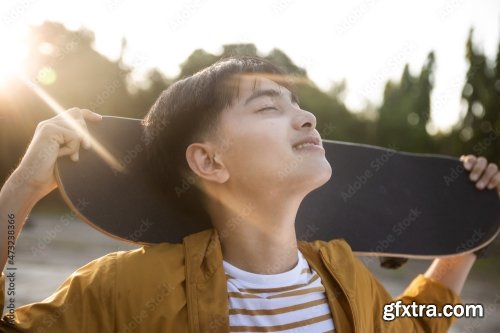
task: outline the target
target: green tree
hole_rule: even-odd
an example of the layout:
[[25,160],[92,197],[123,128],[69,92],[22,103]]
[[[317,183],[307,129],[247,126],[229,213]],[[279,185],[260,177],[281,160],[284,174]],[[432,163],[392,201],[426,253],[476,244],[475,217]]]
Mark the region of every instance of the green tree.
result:
[[132,117],[136,115],[131,106],[131,97],[127,89],[127,79],[130,69],[124,66],[121,59],[112,61],[93,49],[94,34],[86,30],[69,31],[61,24],[48,22],[33,29],[31,34],[30,51],[31,66],[29,72],[30,77],[46,90],[65,107],[76,105],[94,110],[103,114],[119,114],[125,116]]
[[201,49],[196,49],[180,66],[180,73],[178,78],[183,78],[191,75],[212,64],[217,61],[218,57],[205,51]]
[[317,127],[323,138],[341,140],[362,142],[368,140],[368,123],[349,111],[336,93],[330,94],[321,91],[307,76],[306,70],[298,66],[282,51],[278,49],[273,49],[266,55],[262,55],[253,44],[229,44],[224,45],[220,54],[212,54],[200,49],[194,51],[181,66],[181,72],[178,78],[180,78],[190,75],[222,58],[237,55],[254,56],[259,55],[286,70],[290,75],[290,79],[296,83],[301,106],[315,114],[318,122]]
[[500,43],[495,63],[489,62],[487,58],[481,51],[477,50],[473,42],[473,30],[471,30],[466,45],[466,58],[469,64],[462,96],[467,106],[465,115],[455,127],[453,135],[460,140],[460,145],[465,151],[484,156],[493,161],[500,161],[500,50]]
[[414,76],[410,73],[409,66],[405,66],[399,83],[388,81],[385,87],[383,102],[378,111],[378,119],[376,125],[376,136],[375,140],[376,144],[383,146],[396,148],[401,150],[419,152],[428,152],[433,149],[433,143],[425,128],[430,120],[429,116],[431,111],[430,96],[433,86],[433,77],[435,58],[433,52],[430,52],[418,76]]

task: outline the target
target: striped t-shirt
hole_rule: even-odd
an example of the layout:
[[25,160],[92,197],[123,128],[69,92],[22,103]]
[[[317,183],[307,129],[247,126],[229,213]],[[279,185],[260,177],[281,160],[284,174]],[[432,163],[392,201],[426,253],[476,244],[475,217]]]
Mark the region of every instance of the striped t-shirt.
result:
[[298,264],[291,270],[280,274],[266,275],[251,273],[240,269],[223,260],[223,266],[226,274],[229,299],[229,323],[231,332],[334,332],[334,326],[324,287],[319,276],[310,266],[299,250],[298,253]]

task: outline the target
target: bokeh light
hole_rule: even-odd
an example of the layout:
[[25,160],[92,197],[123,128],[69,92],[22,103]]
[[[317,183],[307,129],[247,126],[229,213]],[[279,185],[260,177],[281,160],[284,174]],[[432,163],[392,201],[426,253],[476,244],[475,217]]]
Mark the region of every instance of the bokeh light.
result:
[[42,84],[45,85],[50,85],[54,83],[57,79],[57,74],[55,70],[52,67],[48,66],[44,66],[38,73],[37,77],[37,81]]

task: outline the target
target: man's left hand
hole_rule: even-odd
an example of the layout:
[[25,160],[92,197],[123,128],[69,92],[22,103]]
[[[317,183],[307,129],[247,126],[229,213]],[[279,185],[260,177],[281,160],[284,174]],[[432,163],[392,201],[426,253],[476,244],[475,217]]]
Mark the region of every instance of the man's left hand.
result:
[[469,176],[470,180],[476,183],[476,189],[482,190],[486,188],[491,189],[496,188],[500,197],[500,172],[498,166],[494,163],[488,163],[487,159],[483,156],[477,157],[474,155],[462,155],[460,159],[464,164],[464,168],[470,172]]

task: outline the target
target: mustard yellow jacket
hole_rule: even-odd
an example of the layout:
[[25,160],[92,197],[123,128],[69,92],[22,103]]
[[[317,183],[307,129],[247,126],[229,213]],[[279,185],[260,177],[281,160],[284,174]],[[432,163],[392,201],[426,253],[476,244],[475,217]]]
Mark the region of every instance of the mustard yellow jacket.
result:
[[[185,237],[183,244],[163,244],[148,246],[135,250],[112,253],[93,261],[75,272],[61,285],[53,295],[41,302],[19,307],[15,312],[15,320],[8,322],[5,314],[0,324],[0,332],[62,333],[75,332],[103,333],[110,332],[126,333],[131,332],[191,332],[195,333],[216,332],[228,332],[228,298],[220,244],[217,232],[211,229]],[[313,269],[318,272],[325,287],[337,333],[401,332],[446,332],[452,320],[448,318],[400,318],[386,323],[383,319],[383,305],[394,300],[360,261],[355,257],[347,243],[342,240],[329,241],[299,242],[299,248]],[[458,303],[458,297],[448,289],[420,275],[411,284],[401,297],[405,301],[442,305],[446,303]],[[0,284],[4,289],[5,277],[2,273]],[[2,297],[0,305],[5,305]]]

